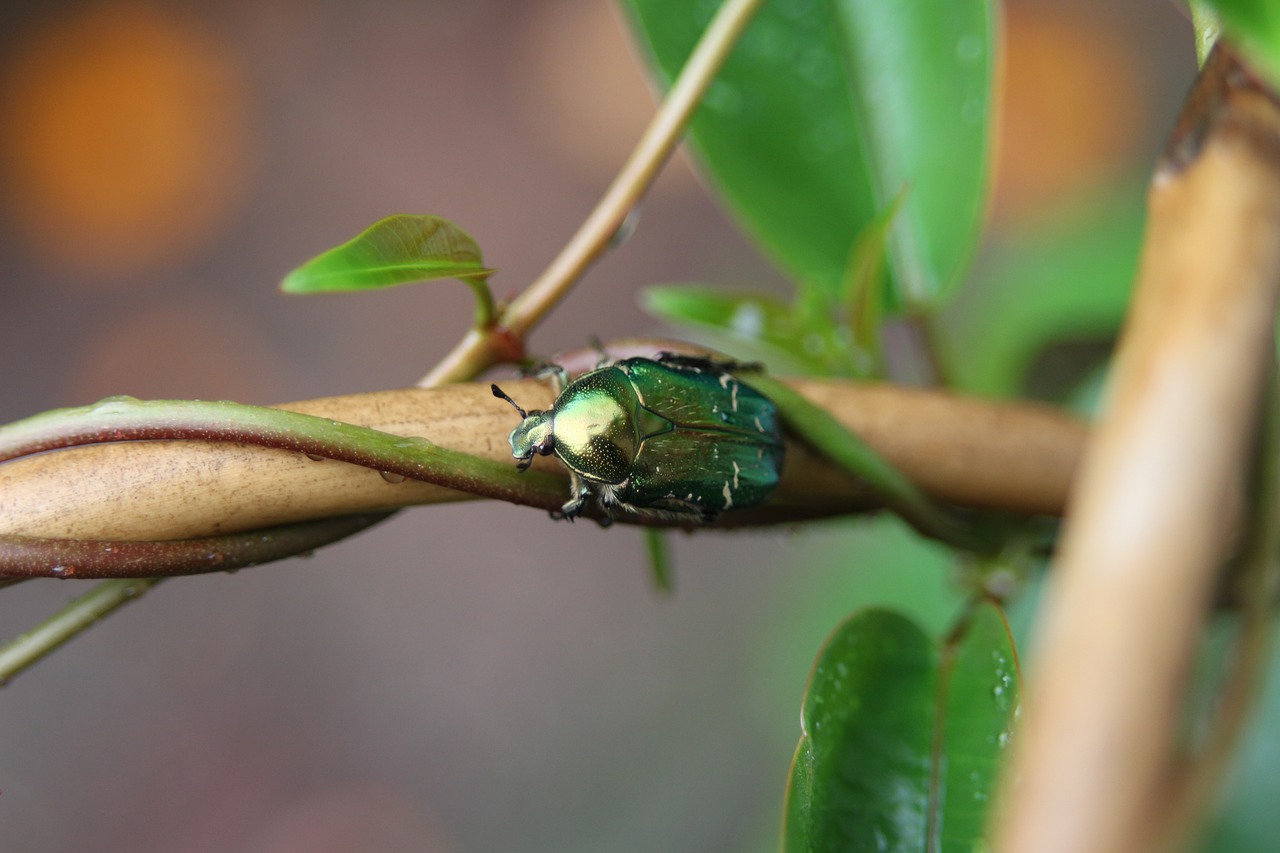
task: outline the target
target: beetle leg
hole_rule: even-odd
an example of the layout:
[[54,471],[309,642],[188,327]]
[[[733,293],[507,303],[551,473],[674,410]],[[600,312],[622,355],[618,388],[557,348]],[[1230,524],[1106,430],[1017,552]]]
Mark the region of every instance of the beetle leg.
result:
[[564,368],[556,364],[548,362],[543,362],[535,365],[525,373],[526,376],[541,380],[550,378],[552,381],[554,393],[557,397],[569,383],[569,375]]
[[669,498],[658,503],[655,508],[668,513],[678,518],[696,517],[700,522],[707,523],[715,520],[719,514],[718,510],[698,502],[682,500],[673,498]]
[[589,345],[596,351],[598,358],[596,368],[599,369],[610,365],[613,361],[599,337],[593,334],[589,340]]
[[617,494],[621,486],[604,486],[599,488],[598,499],[603,509],[612,516],[618,513],[644,518],[653,518],[676,522],[686,522],[709,523],[719,517],[719,510],[707,506],[698,502],[668,497],[649,506],[639,506],[621,500]]
[[658,519],[683,524],[701,524],[714,522],[719,516],[719,511],[691,502],[682,502],[667,501],[663,505],[642,507],[626,503],[616,503],[615,508],[623,513],[637,517]]
[[559,395],[569,383],[569,374],[563,367],[550,361],[538,360],[524,363],[520,370],[520,377],[525,378],[531,378],[540,380],[551,379],[555,396]]
[[590,489],[586,482],[575,472],[570,470],[570,500],[563,504],[560,510],[552,510],[550,514],[553,519],[572,521],[580,515],[590,495]]

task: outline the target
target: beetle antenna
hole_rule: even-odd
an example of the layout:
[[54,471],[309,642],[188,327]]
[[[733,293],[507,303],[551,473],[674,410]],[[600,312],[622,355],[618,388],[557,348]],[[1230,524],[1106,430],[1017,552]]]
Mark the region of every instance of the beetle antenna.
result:
[[527,412],[521,407],[508,395],[504,392],[495,384],[491,384],[491,388],[493,395],[497,398],[502,399],[511,404],[518,412],[522,418],[528,418]]

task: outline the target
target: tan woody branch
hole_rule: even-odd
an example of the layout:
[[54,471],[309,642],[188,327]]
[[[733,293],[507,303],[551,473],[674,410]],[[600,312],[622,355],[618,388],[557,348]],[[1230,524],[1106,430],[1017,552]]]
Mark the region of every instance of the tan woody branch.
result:
[[[313,460],[301,454],[251,446],[192,441],[146,441],[78,447],[0,464],[0,534],[86,539],[165,540],[221,535],[310,519],[464,499],[468,496],[421,482],[390,483],[374,471],[339,462]],[[1044,406],[977,401],[939,392],[837,381],[795,380],[794,387],[832,413],[932,496],[963,506],[1026,513],[1057,513],[1062,509],[1087,433],[1077,420]],[[506,437],[516,422],[511,407],[491,396],[487,384],[463,384],[431,389],[416,388],[361,394],[285,404],[283,408],[430,440],[447,448],[510,462]],[[763,522],[808,514],[819,515],[876,508],[869,492],[803,447],[792,443],[779,492],[757,519]],[[529,409],[550,405],[550,389],[542,382],[519,379],[502,385]],[[538,465],[557,471],[556,462],[540,458]]]

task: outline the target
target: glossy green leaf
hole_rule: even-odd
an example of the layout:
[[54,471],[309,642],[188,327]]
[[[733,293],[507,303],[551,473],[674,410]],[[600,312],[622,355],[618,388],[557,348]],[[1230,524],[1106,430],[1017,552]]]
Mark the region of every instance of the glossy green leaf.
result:
[[906,189],[910,189],[889,237],[890,262],[900,299],[908,305],[929,306],[958,281],[972,254],[985,216],[994,49],[994,15],[990,0],[896,0],[837,0],[831,4],[837,11],[857,120],[870,142],[878,207],[887,208]]
[[[690,129],[703,164],[746,230],[792,274],[838,293],[855,238],[908,184],[912,188],[891,236],[890,269],[896,308],[928,306],[938,300],[960,279],[977,239],[985,207],[994,34],[992,0],[953,0],[944,4],[922,0],[831,0],[776,0],[765,4],[710,89]],[[684,0],[622,0],[661,80],[672,80],[719,3]]]
[[931,759],[937,687],[937,660],[934,645],[914,623],[889,611],[868,610],[851,617],[830,636],[815,664],[802,709],[802,736],[793,762],[785,812],[784,840],[787,853],[834,851],[924,850],[928,829]]
[[943,649],[942,678],[944,689],[942,756],[935,771],[941,775],[936,815],[941,851],[972,851],[976,840],[982,838],[998,779],[1000,761],[1010,740],[1020,688],[1016,654],[1006,621],[997,606],[983,602],[973,610],[958,636]]
[[[1280,7],[1272,0],[1198,0],[1193,5],[1210,10],[1215,13],[1227,35],[1244,49],[1250,60],[1268,75],[1273,86],[1280,87]],[[1197,15],[1197,23],[1204,18]]]
[[350,241],[320,255],[288,274],[282,284],[282,290],[291,293],[308,293],[375,289],[417,281],[446,278],[461,279],[469,283],[482,282],[494,271],[484,267],[479,246],[470,235],[449,221],[434,216],[396,215],[381,220]]
[[940,651],[911,620],[886,611],[870,610],[851,617],[827,641],[814,668],[802,710],[802,735],[792,767],[785,817],[784,841],[786,851],[968,851],[980,848],[1018,693],[1016,659],[1005,622],[996,606],[979,603]]

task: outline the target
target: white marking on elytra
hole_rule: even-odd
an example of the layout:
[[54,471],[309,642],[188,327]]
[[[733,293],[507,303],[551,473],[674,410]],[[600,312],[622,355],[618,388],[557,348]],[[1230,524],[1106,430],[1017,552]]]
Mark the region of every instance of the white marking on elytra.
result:
[[732,410],[736,413],[738,410],[738,398],[737,398],[739,387],[738,383],[734,382],[732,388],[731,394]]
[[739,478],[740,468],[737,462],[733,460],[734,476],[733,481],[733,485],[734,489],[739,488]]
[[732,496],[732,492],[729,485],[729,483],[726,479],[722,492],[725,501],[724,508],[725,510],[729,510],[733,506]]
[[728,388],[728,384],[731,379],[730,375],[726,373],[722,373],[719,378],[719,382],[723,388]]
[[759,432],[764,433],[765,430],[759,418],[760,417],[755,417],[754,422]]

